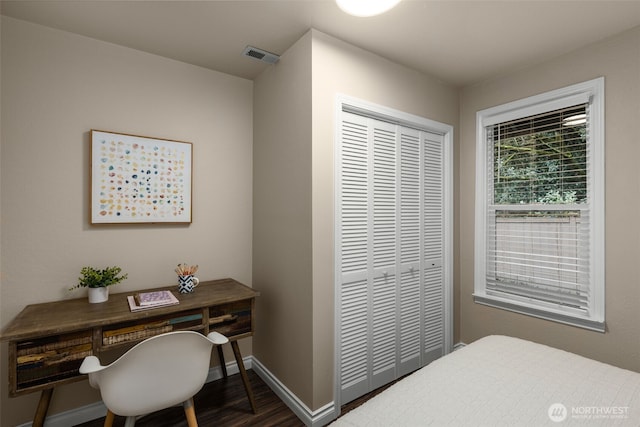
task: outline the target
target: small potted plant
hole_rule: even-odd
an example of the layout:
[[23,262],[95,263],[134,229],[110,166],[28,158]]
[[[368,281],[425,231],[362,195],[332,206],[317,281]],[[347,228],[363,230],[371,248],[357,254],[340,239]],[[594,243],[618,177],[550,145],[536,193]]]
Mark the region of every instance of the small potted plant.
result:
[[81,275],[78,279],[78,284],[70,288],[70,290],[83,287],[88,287],[88,297],[90,303],[98,303],[107,301],[108,297],[108,287],[119,283],[126,279],[128,275],[126,273],[120,275],[122,269],[117,266],[103,268],[102,270],[91,267],[83,267],[81,270]]

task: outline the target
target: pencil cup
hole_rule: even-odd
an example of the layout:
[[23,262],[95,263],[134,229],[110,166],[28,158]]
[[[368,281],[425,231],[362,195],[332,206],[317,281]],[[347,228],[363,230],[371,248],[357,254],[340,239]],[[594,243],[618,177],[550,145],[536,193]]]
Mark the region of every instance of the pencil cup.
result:
[[195,288],[199,283],[199,279],[192,275],[178,275],[178,289],[179,293],[189,293],[193,292]]

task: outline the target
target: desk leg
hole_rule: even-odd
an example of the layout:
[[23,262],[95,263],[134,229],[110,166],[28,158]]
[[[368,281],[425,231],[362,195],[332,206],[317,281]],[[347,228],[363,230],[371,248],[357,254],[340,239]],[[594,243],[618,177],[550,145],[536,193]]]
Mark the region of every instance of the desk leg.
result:
[[244,365],[237,341],[233,339],[230,343],[233,350],[234,354],[243,382],[253,413],[256,414],[257,412],[256,406],[253,394],[251,387]]
[[217,348],[220,364],[222,370],[223,376],[226,379],[228,376],[222,346],[218,345]]
[[43,427],[53,393],[53,388],[50,388],[42,390],[40,398],[35,415],[32,425],[34,427]]

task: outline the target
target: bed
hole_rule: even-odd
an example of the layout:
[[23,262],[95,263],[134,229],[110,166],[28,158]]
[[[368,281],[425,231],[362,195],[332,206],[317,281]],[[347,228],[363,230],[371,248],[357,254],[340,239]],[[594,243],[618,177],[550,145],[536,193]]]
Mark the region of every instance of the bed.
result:
[[520,339],[503,336],[488,336],[435,361],[398,382],[360,406],[345,414],[332,423],[332,427],[378,426],[382,427],[447,426],[640,426],[640,373],[622,369],[557,349]]

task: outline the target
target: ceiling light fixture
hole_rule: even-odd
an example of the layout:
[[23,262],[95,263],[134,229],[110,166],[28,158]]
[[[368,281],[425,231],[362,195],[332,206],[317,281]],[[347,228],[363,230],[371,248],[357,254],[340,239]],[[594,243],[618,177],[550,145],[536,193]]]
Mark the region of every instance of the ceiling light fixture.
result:
[[351,15],[361,17],[367,17],[381,14],[395,7],[401,0],[336,0],[337,5],[345,12]]

